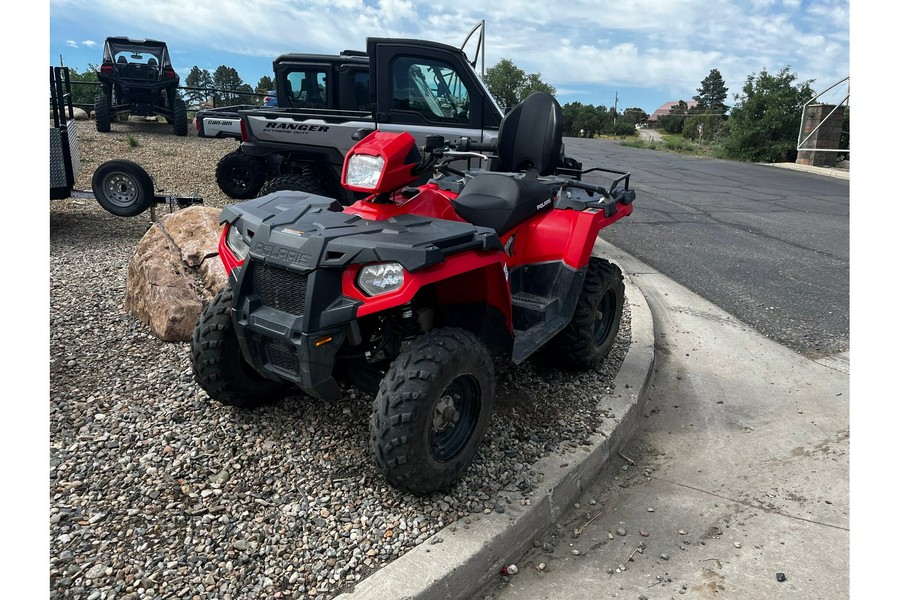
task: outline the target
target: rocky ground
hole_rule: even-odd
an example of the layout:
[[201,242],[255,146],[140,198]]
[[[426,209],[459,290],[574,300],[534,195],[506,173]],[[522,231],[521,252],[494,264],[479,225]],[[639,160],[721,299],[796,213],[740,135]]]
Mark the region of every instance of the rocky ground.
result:
[[[297,394],[277,405],[250,412],[215,405],[193,381],[187,344],[161,342],[123,310],[127,266],[136,245],[148,226],[149,213],[130,219],[113,217],[91,200],[50,201],[50,597],[107,600],[114,598],[331,598],[449,525],[527,499],[531,489],[543,477],[530,466],[544,454],[572,450],[595,432],[608,413],[606,399],[631,337],[628,312],[612,355],[594,372],[569,372],[550,366],[545,357],[535,357],[518,368],[498,361],[499,395],[490,428],[475,462],[458,484],[445,492],[421,498],[403,494],[387,485],[367,455],[367,425],[371,398],[350,387],[340,402],[325,403]],[[110,133],[98,134],[91,123],[81,123],[79,136],[82,173],[77,188],[90,190],[90,175],[101,162],[122,157],[141,164],[155,177],[157,187],[179,195],[198,192],[208,206],[221,206],[231,201],[215,186],[215,162],[238,145],[233,140],[197,139],[192,127],[187,138],[173,136],[170,124],[134,121],[114,124]]]

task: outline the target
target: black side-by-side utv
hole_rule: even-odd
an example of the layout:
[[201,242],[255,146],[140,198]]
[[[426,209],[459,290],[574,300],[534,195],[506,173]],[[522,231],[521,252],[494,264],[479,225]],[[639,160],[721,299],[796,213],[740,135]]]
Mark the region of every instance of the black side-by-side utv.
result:
[[184,101],[178,94],[179,76],[172,66],[165,41],[146,39],[131,39],[127,37],[108,37],[105,42],[101,66],[98,73],[102,92],[95,97],[95,107],[96,129],[101,132],[110,132],[111,122],[118,114],[131,114],[139,116],[162,116],[173,125],[175,135],[187,136],[187,113]]

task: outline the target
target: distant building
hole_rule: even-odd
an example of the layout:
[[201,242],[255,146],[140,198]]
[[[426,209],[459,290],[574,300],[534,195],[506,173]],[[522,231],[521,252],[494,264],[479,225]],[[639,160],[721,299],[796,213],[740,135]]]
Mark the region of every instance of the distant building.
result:
[[[659,118],[670,114],[671,109],[678,106],[679,101],[672,101],[664,104],[654,111],[647,120],[648,127],[657,127]],[[690,109],[698,105],[697,101],[693,100],[684,101],[689,109]]]

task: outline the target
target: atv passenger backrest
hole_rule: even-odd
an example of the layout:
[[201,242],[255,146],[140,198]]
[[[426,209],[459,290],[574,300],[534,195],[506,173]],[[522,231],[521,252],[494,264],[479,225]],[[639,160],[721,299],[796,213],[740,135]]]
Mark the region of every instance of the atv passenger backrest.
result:
[[563,123],[561,107],[554,97],[544,92],[535,92],[518,104],[504,116],[499,129],[498,144],[499,171],[516,172],[534,168],[540,176],[552,175],[558,166],[562,149],[562,129]]
[[116,63],[122,65],[127,64],[127,59],[123,56],[118,56]]
[[148,61],[147,64],[149,66],[158,66],[158,63],[156,59],[151,57]]

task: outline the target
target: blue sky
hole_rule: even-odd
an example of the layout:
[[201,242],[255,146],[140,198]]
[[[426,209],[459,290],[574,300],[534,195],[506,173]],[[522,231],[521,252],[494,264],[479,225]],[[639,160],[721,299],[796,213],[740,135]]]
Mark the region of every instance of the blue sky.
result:
[[650,113],[666,101],[691,98],[712,68],[720,70],[731,96],[740,90],[748,75],[765,69],[773,73],[788,65],[800,80],[815,80],[813,88],[820,91],[849,74],[849,0],[638,0],[620,1],[548,0],[539,4],[511,0],[414,2],[405,0],[224,0],[214,3],[188,3],[181,0],[161,0],[125,4],[110,0],[49,0],[49,64],[58,65],[61,54],[66,65],[81,70],[100,62],[103,40],[110,34],[161,39],[168,43],[174,66],[184,77],[194,65],[212,72],[220,65],[235,67],[244,81],[254,86],[262,75],[271,74],[272,59],[285,52],[336,53],[344,49],[364,49],[366,36],[413,37],[460,45],[475,23],[486,20],[486,58],[488,67],[506,57],[528,73],[540,72],[542,79],[557,88],[559,101],[612,106],[618,91],[619,109],[638,106]]

